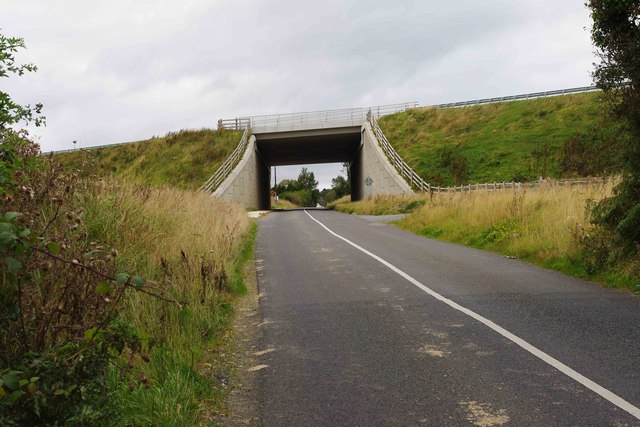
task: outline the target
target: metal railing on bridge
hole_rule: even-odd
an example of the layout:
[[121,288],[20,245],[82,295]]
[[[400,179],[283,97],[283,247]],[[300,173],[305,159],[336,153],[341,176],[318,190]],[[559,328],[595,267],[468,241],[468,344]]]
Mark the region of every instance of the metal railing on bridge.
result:
[[219,119],[218,124],[218,129],[237,130],[243,129],[248,124],[254,133],[277,132],[355,126],[361,126],[365,121],[369,110],[377,117],[400,112],[418,107],[417,101],[409,103],[395,104],[372,107],[340,109],[295,113],[279,114],[244,117],[232,119]]
[[369,112],[377,117],[407,110],[418,106],[417,102],[379,106],[367,108],[360,108],[329,110],[299,113],[267,115],[222,120],[218,120],[218,129],[225,130],[245,130],[241,140],[233,152],[218,169],[198,190],[207,192],[214,192],[239,163],[246,149],[251,134],[259,132],[276,132],[310,129],[344,127],[349,126],[361,126],[366,119]]

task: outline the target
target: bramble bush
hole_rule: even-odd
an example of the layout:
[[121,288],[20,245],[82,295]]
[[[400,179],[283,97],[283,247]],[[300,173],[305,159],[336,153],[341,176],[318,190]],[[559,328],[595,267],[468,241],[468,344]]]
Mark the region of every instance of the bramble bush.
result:
[[107,422],[117,415],[105,390],[105,373],[109,363],[126,366],[125,353],[129,358],[147,348],[144,337],[131,326],[118,320],[118,307],[128,287],[147,292],[149,286],[142,277],[117,272],[115,259],[118,253],[94,240],[84,224],[83,198],[92,191],[90,182],[77,173],[67,173],[50,158],[39,157],[39,149],[24,133],[5,130],[0,137],[0,158],[2,183],[0,193],[3,208],[0,214],[0,257],[2,265],[0,272],[0,425],[36,425],[98,423]]

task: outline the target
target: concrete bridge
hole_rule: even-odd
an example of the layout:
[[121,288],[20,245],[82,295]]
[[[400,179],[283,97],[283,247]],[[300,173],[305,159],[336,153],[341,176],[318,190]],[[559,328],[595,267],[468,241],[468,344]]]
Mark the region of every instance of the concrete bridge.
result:
[[211,193],[215,196],[238,203],[248,208],[269,209],[271,204],[270,190],[271,186],[271,166],[340,162],[349,164],[351,180],[351,196],[353,201],[377,194],[406,194],[413,193],[412,187],[424,190],[413,178],[406,165],[392,149],[377,126],[376,117],[417,107],[417,103],[410,103],[376,107],[250,117],[219,121],[219,128],[245,130],[244,135],[235,151],[211,178],[200,189]]

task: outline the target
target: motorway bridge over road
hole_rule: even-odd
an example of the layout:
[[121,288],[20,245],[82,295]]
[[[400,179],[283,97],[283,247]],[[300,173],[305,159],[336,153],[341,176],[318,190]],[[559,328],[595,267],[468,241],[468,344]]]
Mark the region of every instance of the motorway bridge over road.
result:
[[340,162],[349,164],[352,187],[351,194],[353,201],[377,194],[412,194],[411,175],[403,172],[408,167],[385,141],[379,141],[382,134],[376,122],[376,117],[416,107],[417,103],[407,103],[387,106],[254,117],[220,121],[218,127],[245,130],[243,137],[235,152],[210,180],[201,188],[217,196],[243,205],[249,208],[270,209],[270,176],[271,166]]

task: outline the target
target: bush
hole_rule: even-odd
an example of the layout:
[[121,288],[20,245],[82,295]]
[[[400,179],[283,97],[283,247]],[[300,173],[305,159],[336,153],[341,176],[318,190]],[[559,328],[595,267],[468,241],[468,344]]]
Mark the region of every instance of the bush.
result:
[[138,333],[128,325],[116,322],[119,304],[127,288],[142,289],[146,286],[142,278],[116,272],[116,253],[93,238],[84,223],[83,199],[91,190],[91,184],[77,174],[67,174],[49,158],[38,158],[38,147],[26,138],[26,134],[7,131],[2,136],[1,157],[3,211],[0,215],[0,258],[2,262],[0,278],[0,415],[3,425],[46,425],[60,423],[77,423],[110,419],[115,411],[106,409],[103,390],[105,369],[109,363],[116,362],[124,351],[134,354],[142,349]]

